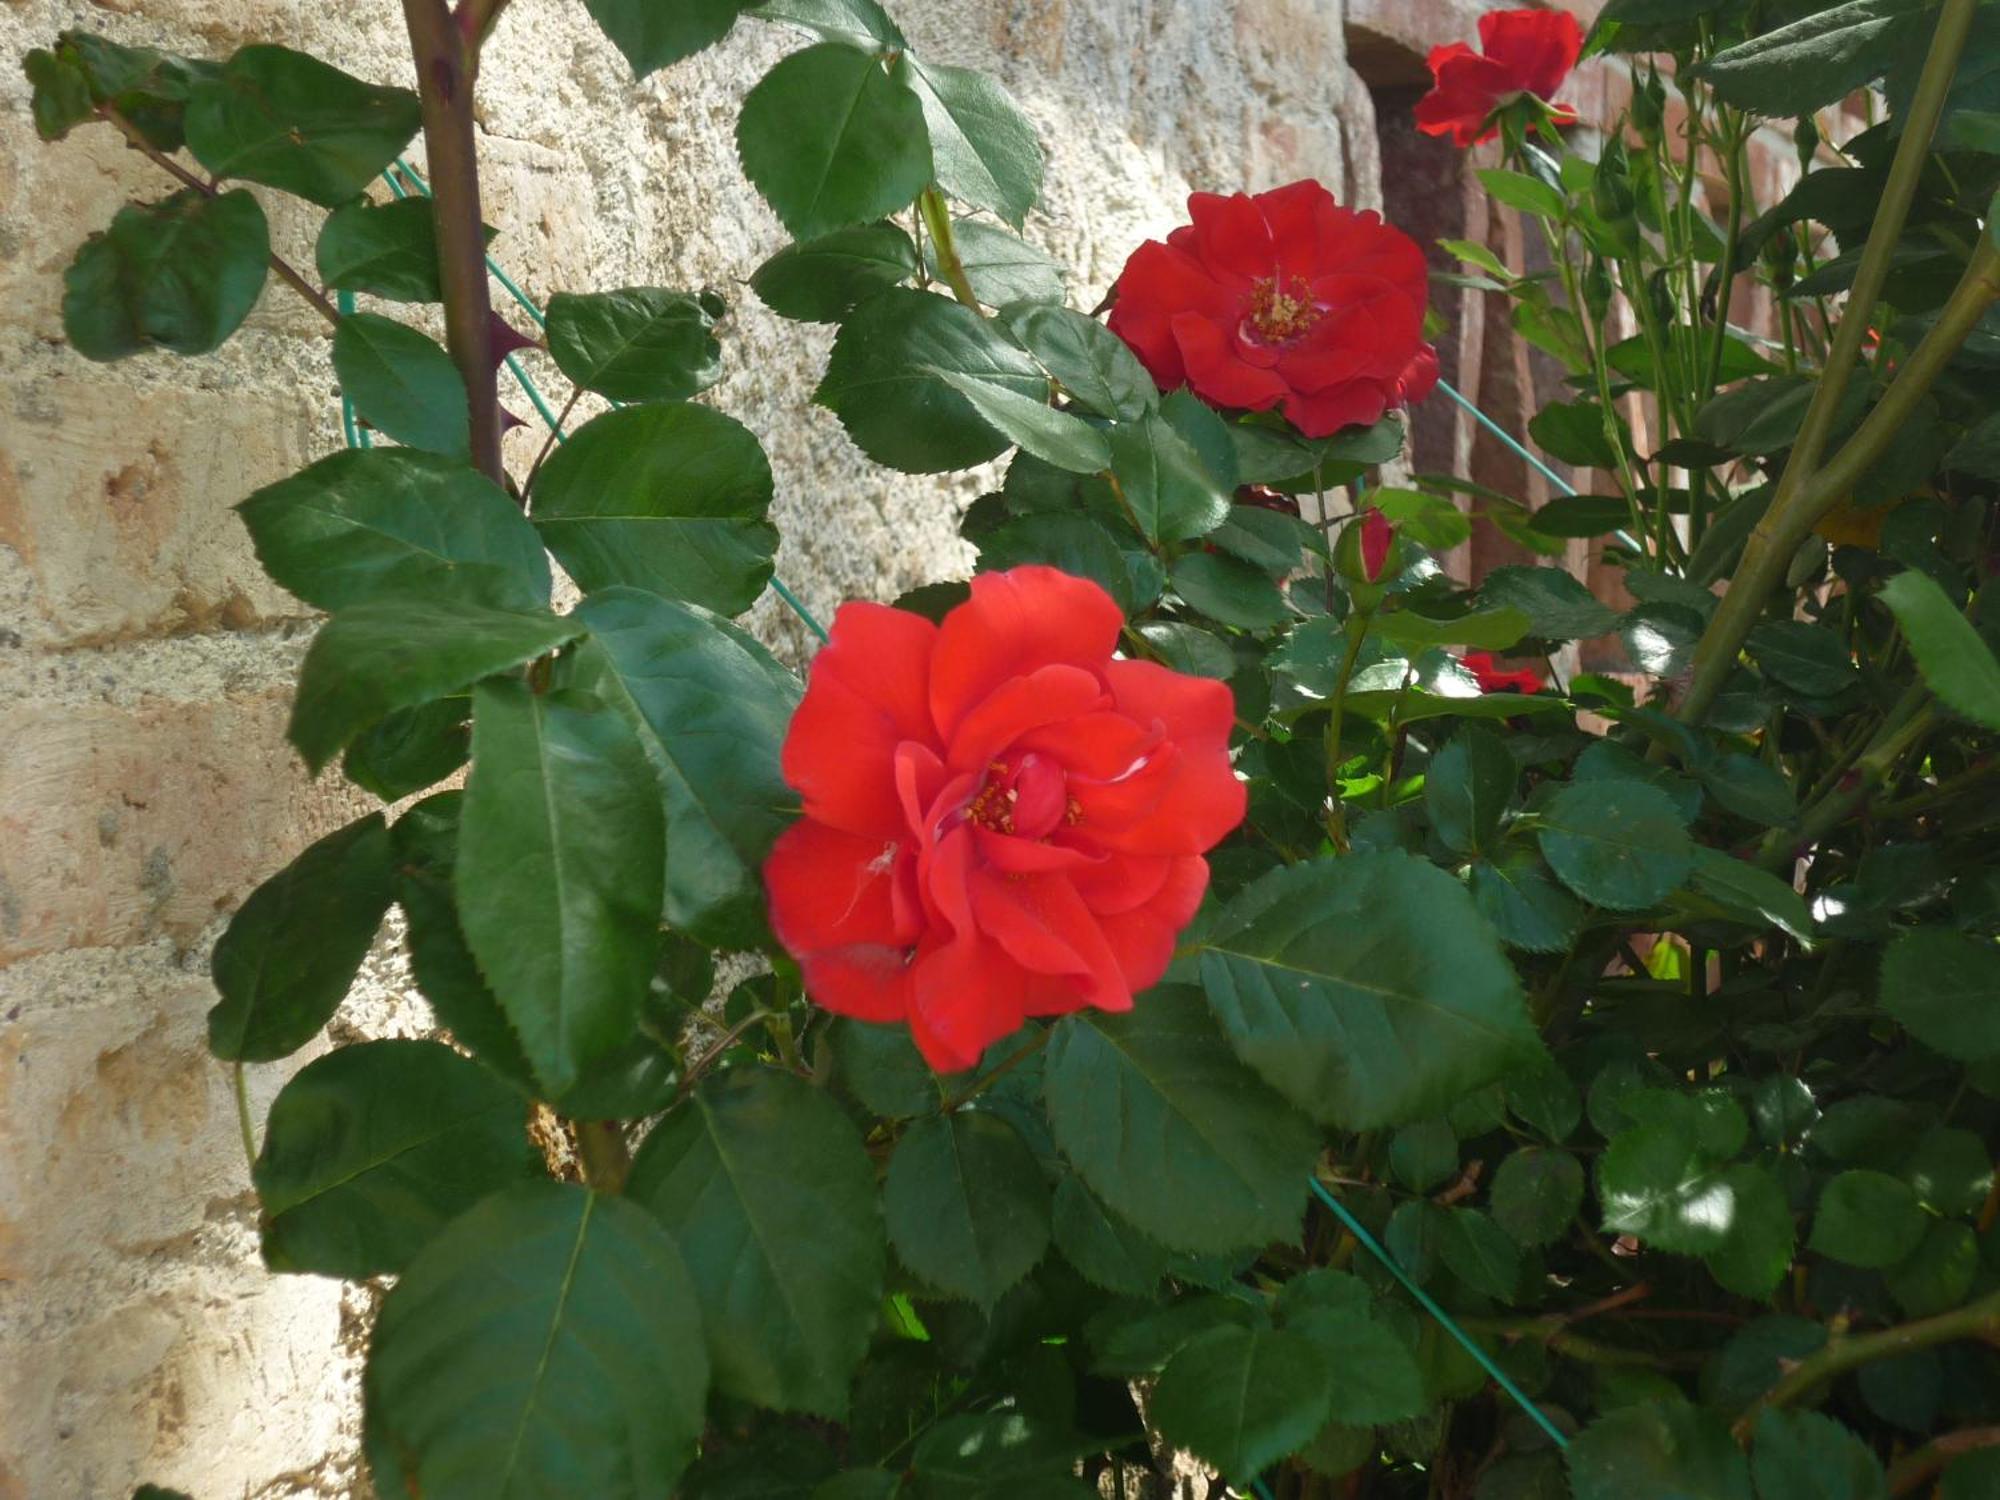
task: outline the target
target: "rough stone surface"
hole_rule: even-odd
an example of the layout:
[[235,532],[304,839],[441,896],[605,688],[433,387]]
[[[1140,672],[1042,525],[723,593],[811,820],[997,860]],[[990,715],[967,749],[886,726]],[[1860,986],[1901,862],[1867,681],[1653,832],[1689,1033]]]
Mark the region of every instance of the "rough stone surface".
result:
[[[238,338],[211,359],[86,364],[62,344],[59,276],[78,243],[129,196],[157,196],[165,180],[99,127],[50,148],[34,140],[16,58],[68,26],[216,57],[251,39],[304,47],[374,81],[408,81],[398,7],[385,0],[9,0],[0,14],[0,668],[0,1047],[0,1500],[125,1496],[142,1479],[231,1499],[359,1495],[355,1371],[369,1292],[262,1270],[228,1072],[205,1054],[206,954],[228,913],[270,872],[361,804],[333,778],[310,784],[281,739],[289,686],[311,614],[262,578],[231,505],[341,441],[324,328],[302,301],[275,287]],[[822,616],[847,596],[885,598],[967,566],[953,521],[990,475],[914,480],[869,467],[828,414],[809,405],[830,332],[780,323],[743,283],[785,237],[735,166],[731,131],[743,93],[798,38],[750,21],[713,51],[637,84],[573,0],[515,0],[488,51],[481,88],[487,213],[502,261],[531,294],[632,284],[711,286],[731,297],[726,376],[711,398],[763,439],[777,474],[782,574]],[[907,0],[894,8],[923,56],[994,70],[1020,98],[1051,148],[1046,195],[1027,232],[1073,270],[1072,303],[1094,306],[1137,241],[1172,227],[1189,188],[1258,188],[1313,175],[1353,202],[1379,202],[1373,101],[1350,70],[1338,0]],[[335,1029],[378,1036],[422,1029],[391,934],[386,934]],[[768,597],[749,619],[788,661],[803,661],[811,638]],[[274,247],[307,266],[318,215],[290,205],[273,213]],[[297,1061],[248,1070],[253,1115],[260,1114]],[[518,470],[542,440],[533,426],[508,440]],[[563,397],[545,358],[526,360]]]

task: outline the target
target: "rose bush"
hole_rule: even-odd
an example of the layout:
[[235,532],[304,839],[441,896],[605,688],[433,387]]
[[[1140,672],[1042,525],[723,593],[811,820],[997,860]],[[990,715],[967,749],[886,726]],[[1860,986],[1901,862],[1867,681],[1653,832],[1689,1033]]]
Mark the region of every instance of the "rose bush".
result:
[[[1045,162],[1033,125],[991,79],[923,57],[873,0],[586,4],[641,74],[691,55],[747,17],[808,34],[746,94],[735,134],[746,177],[795,239],[748,276],[775,315],[836,326],[817,397],[865,454],[910,474],[1004,466],[960,518],[975,576],[842,607],[804,679],[731,621],[776,580],[769,463],[710,391],[732,354],[720,298],[664,287],[562,293],[546,310],[545,353],[574,389],[613,401],[520,475],[503,466],[473,116],[478,53],[503,0],[407,0],[418,96],[271,46],[208,62],[69,33],[27,59],[38,130],[115,129],[181,189],[120,210],[66,274],[65,337],[82,358],[209,351],[234,333],[274,270],[328,322],[351,446],[248,498],[240,513],[272,578],[327,616],[303,663],[290,734],[302,756],[383,803],[281,867],[233,916],[212,955],[211,1049],[243,1080],[322,1034],[391,907],[438,1036],[335,1046],[284,1082],[251,1161],[265,1259],[282,1272],[393,1281],[372,1327],[362,1393],[365,1455],[385,1498],[880,1500],[1180,1494],[1187,1466],[1281,1500],[1729,1499],[1992,1493],[2000,1454],[2000,897],[1990,829],[2000,707],[1995,587],[2000,166],[1981,57],[1992,6],[1756,8],[1612,0],[1588,46],[1631,53],[1632,110],[1573,153],[1551,127],[1578,28],[1559,12],[1487,15],[1483,54],[1443,47],[1418,124],[1499,150],[1477,177],[1548,253],[1521,267],[1474,242],[1445,242],[1541,357],[1549,398],[1527,428],[1558,499],[1406,468],[1401,408],[1431,386],[1422,253],[1313,184],[1191,199],[1191,223],[1134,252],[1105,322],[1074,309],[1025,228]],[[1622,580],[1616,607],[1546,560],[1453,577],[1476,525],[1540,560],[1584,552]],[[270,252],[269,193],[325,209],[313,279]],[[1756,202],[1773,120],[1794,122],[1799,186]],[[1889,117],[1864,129],[1832,105],[1874,83]],[[445,345],[391,313],[401,301],[440,307]],[[397,161],[422,125],[434,183]]]

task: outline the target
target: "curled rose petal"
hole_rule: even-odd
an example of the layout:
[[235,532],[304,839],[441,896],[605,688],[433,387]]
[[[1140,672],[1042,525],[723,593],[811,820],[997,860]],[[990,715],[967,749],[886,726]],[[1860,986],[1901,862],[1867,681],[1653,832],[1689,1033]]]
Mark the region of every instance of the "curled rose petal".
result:
[[1532,96],[1548,106],[1557,125],[1573,124],[1577,117],[1574,109],[1550,101],[1577,63],[1583,41],[1578,19],[1566,11],[1529,8],[1485,13],[1479,20],[1480,51],[1459,42],[1433,48],[1427,60],[1435,85],[1414,107],[1414,121],[1425,134],[1449,135],[1458,147],[1468,147],[1494,138],[1499,132],[1493,116],[1520,96]]
[[1229,757],[1235,705],[1225,684],[1114,656],[1123,616],[1100,587],[1050,568],[1029,566],[976,578],[971,598],[934,627],[915,616],[871,605],[848,605],[837,615],[783,749],[784,776],[803,798],[804,816],[777,841],[764,867],[773,931],[800,963],[808,996],[832,1012],[872,1021],[904,1021],[933,1068],[960,1071],[1031,1016],[1130,1008],[1136,993],[1159,981],[1208,884],[1206,852],[1242,822],[1248,798]]

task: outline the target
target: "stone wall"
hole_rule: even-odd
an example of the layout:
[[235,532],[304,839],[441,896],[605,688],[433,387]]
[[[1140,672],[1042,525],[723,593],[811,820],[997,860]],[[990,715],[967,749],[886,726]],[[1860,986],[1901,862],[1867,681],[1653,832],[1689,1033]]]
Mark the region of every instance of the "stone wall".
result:
[[[89,365],[63,347],[59,277],[79,241],[129,196],[157,196],[161,177],[100,127],[48,148],[34,140],[17,57],[66,26],[218,57],[251,39],[305,47],[370,80],[408,82],[398,8],[388,0],[6,0],[0,17],[0,769],[0,1500],[121,1497],[151,1478],[210,1500],[356,1494],[354,1336],[362,1303],[330,1281],[269,1277],[260,1265],[230,1079],[203,1049],[207,951],[225,918],[261,879],[355,808],[334,778],[309,783],[281,738],[291,679],[314,620],[262,577],[230,505],[341,441],[324,327],[279,287],[220,356]],[[533,294],[634,283],[717,287],[736,304],[715,401],[760,434],[777,471],[782,575],[821,613],[851,594],[879,598],[965,568],[952,524],[985,476],[915,481],[869,467],[810,399],[828,334],[778,322],[740,284],[784,236],[736,169],[730,134],[742,93],[795,39],[751,22],[710,53],[637,85],[573,0],[516,0],[490,48],[481,87],[488,213],[502,261]],[[1380,195],[1372,101],[1349,69],[1339,0],[911,0],[893,7],[924,55],[996,70],[1022,99],[1052,148],[1045,204],[1027,232],[1075,270],[1074,303],[1093,306],[1135,242],[1175,223],[1188,188],[1263,187],[1309,175],[1364,205]],[[387,945],[372,960],[340,1023],[379,1034],[423,1025]],[[804,658],[804,633],[768,599],[752,622],[789,661]],[[277,248],[308,265],[315,218],[288,208],[273,221]],[[258,1117],[289,1069],[258,1065],[248,1081]],[[1429,12],[1421,23],[1467,35],[1469,11]],[[509,439],[518,466],[541,440],[532,427]]]

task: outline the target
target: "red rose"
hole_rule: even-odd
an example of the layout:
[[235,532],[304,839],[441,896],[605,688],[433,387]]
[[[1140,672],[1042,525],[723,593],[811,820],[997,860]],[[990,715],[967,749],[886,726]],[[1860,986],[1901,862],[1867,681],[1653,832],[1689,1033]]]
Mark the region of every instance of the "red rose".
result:
[[1348,425],[1374,423],[1386,410],[1423,398],[1437,382],[1437,356],[1421,335],[1428,290],[1427,262],[1415,242],[1373,213],[1345,209],[1317,182],[1301,181],[1257,196],[1195,193],[1188,200],[1192,223],[1137,248],[1120,275],[1108,324],[1134,351],[1163,390],[1186,385],[1217,406],[1265,410],[1278,406],[1306,437],[1326,436]]
[[1370,583],[1379,581],[1390,552],[1396,528],[1386,515],[1372,505],[1362,517],[1359,543],[1364,579]]
[[[1548,103],[1576,64],[1583,39],[1575,16],[1559,10],[1524,9],[1486,12],[1478,21],[1483,55],[1461,42],[1432,48],[1427,61],[1436,85],[1415,105],[1415,121],[1421,132],[1449,136],[1462,148],[1492,139],[1498,132],[1491,116],[1519,95],[1532,95]],[[1569,125],[1577,120],[1576,112],[1567,105],[1550,105],[1556,124]]]
[[939,1071],[961,1071],[1030,1016],[1130,1008],[1133,994],[1160,980],[1208,885],[1204,853],[1243,819],[1247,794],[1230,767],[1233,697],[1222,682],[1179,674],[1147,661],[1113,659],[1124,617],[1101,587],[1044,566],[1027,566],[974,578],[971,597],[936,625],[916,614],[865,602],[841,607],[783,746],[784,777],[802,795],[804,816],[779,839],[764,867],[774,933],[801,964],[808,996],[830,1011],[874,1022],[908,1022],[922,1054]]
[[1461,663],[1475,678],[1482,693],[1515,692],[1526,694],[1538,693],[1542,686],[1540,674],[1531,668],[1508,669],[1500,665],[1496,657],[1491,652],[1466,652],[1460,659]]

